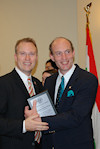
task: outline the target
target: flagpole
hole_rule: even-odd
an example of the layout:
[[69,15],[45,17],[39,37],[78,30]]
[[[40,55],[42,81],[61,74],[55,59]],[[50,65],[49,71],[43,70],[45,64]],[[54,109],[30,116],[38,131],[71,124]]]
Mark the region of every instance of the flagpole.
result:
[[90,8],[92,4],[92,2],[90,3],[85,7],[84,8],[85,12],[86,10],[86,25],[88,26],[85,26],[89,28],[89,20]]
[[[89,20],[90,8],[92,4],[92,2],[90,3],[88,5],[87,4],[85,8],[84,6],[84,9],[86,13],[86,38],[87,38],[87,32],[89,31]],[[86,47],[86,70],[89,71],[90,71],[89,61],[88,63],[89,60],[89,57],[87,56],[88,54],[87,55],[88,51],[88,46],[87,46]],[[87,39],[86,40],[86,45],[87,45],[87,40]]]

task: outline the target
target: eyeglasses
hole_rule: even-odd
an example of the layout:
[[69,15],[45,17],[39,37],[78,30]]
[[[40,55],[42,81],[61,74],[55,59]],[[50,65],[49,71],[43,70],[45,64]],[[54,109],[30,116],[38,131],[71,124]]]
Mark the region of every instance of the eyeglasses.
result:
[[27,55],[31,57],[33,57],[36,53],[37,52],[32,52],[28,53],[24,52],[18,52],[17,54],[21,56],[22,57],[26,57]]

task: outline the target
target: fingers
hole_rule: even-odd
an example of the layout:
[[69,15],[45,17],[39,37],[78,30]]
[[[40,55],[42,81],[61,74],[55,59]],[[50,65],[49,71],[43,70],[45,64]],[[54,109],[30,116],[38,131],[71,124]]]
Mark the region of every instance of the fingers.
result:
[[36,129],[36,131],[44,131],[49,129],[49,126],[37,126]]
[[37,118],[39,118],[39,114],[38,113],[34,115],[31,115],[29,118],[33,120]]
[[29,108],[29,106],[26,106],[24,110],[24,114],[25,118],[29,117],[29,116],[37,114],[36,105],[37,102],[35,100],[33,103],[33,107],[30,111]]
[[42,126],[48,126],[48,123],[44,122],[42,122],[34,121],[34,124],[36,124],[41,127]]
[[35,115],[33,115],[29,117],[25,120],[25,127],[27,131],[31,131],[40,130],[38,131],[48,130],[49,128],[48,123],[34,120],[36,119],[40,116],[37,114]]
[[29,110],[29,106],[25,106],[25,110]]
[[29,106],[25,106],[24,113],[24,117],[27,118],[28,116],[28,114]]
[[42,122],[36,122],[35,120],[34,124],[36,132],[37,130],[40,131],[48,130],[49,128],[48,123]]
[[33,103],[33,109],[32,107],[33,114],[36,114],[37,113],[36,104],[37,104],[36,99]]
[[32,115],[37,114],[36,105],[36,101],[32,102],[34,103],[33,106],[33,107],[30,111],[29,108],[27,105],[24,110],[24,114],[25,118],[26,118]]

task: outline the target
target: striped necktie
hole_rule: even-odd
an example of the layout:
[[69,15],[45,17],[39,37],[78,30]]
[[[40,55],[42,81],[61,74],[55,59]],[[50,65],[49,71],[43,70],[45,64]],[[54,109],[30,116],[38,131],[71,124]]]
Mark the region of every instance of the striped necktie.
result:
[[64,77],[62,75],[61,79],[61,83],[58,89],[57,97],[56,102],[56,107],[58,105],[62,95],[64,91]]
[[[28,83],[29,91],[30,97],[34,96],[34,93],[32,83],[30,78],[27,79]],[[40,143],[40,139],[42,135],[43,134],[39,131],[35,131],[35,141],[37,141],[37,143]]]
[[32,83],[30,78],[26,79],[28,80],[28,85],[30,97],[34,96],[34,93]]

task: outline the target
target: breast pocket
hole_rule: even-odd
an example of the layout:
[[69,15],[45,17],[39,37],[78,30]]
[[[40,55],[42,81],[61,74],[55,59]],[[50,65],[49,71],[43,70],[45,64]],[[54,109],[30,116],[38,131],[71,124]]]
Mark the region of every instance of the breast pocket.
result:
[[74,96],[72,97],[66,97],[62,99],[61,100],[59,104],[59,106],[57,110],[59,111],[57,112],[65,112],[69,111],[71,107],[73,104],[74,100]]
[[71,105],[72,105],[74,100],[74,96],[70,97],[65,97],[63,102],[65,102],[62,104]]

